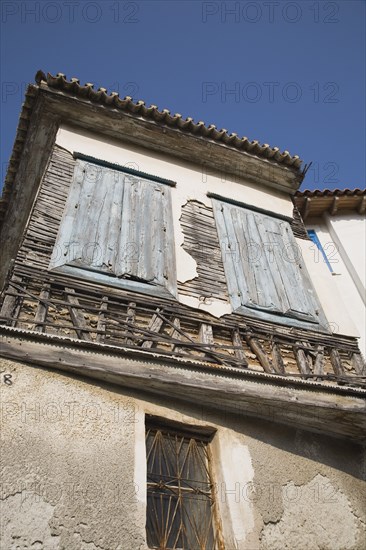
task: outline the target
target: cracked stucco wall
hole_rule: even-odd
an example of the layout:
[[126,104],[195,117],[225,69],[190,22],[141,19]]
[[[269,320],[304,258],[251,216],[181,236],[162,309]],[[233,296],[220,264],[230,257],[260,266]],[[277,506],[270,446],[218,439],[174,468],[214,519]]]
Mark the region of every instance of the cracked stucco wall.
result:
[[[151,414],[188,424],[209,426],[218,430],[211,445],[216,496],[227,550],[360,550],[365,547],[365,450],[353,443],[309,433],[255,418],[204,407],[178,403],[168,398],[145,397],[139,392],[32,366],[0,359],[1,421],[1,549],[12,550],[145,550],[146,466],[144,440],[144,415]],[[4,374],[11,374],[11,384],[4,383]]]
[[119,393],[102,390],[96,385],[79,381],[74,378],[0,360],[0,371],[12,374],[12,385],[1,384],[1,422],[2,426],[1,457],[2,490],[1,531],[1,549],[18,550],[27,548],[47,550],[61,549],[74,550],[137,550],[144,547],[144,517],[140,511],[134,483],[135,403]]

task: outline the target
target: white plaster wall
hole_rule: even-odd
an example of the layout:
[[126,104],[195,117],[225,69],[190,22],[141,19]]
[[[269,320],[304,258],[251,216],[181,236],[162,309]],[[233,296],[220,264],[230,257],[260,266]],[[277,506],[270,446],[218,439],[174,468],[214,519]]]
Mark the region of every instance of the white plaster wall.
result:
[[333,228],[351,263],[354,267],[363,285],[363,289],[365,292],[366,284],[366,216],[356,215],[346,215],[330,216],[326,219]]
[[[335,330],[341,333],[359,336],[359,348],[366,358],[366,324],[365,291],[360,290],[360,280],[364,290],[365,286],[365,267],[366,259],[365,236],[366,230],[365,219],[360,217],[345,216],[343,220],[340,216],[335,219],[331,218],[325,219],[310,220],[307,224],[308,229],[314,229],[322,246],[326,253],[333,270],[333,275],[325,263],[321,254],[312,242],[302,241],[302,248],[305,248],[304,259],[311,274],[312,280],[325,311],[328,321]],[[338,239],[342,242],[347,258],[340,251]],[[329,230],[329,219],[331,219],[332,235]],[[356,284],[354,271],[356,272],[358,279]],[[350,228],[346,227],[349,222]]]

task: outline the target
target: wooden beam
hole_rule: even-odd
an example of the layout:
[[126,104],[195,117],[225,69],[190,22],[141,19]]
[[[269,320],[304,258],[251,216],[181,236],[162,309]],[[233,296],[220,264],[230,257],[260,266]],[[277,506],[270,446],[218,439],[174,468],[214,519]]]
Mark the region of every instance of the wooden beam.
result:
[[309,215],[311,203],[312,199],[310,197],[306,197],[303,204],[302,213],[301,213],[303,221],[305,221]]
[[299,370],[301,374],[305,375],[310,374],[312,374],[311,371],[305,352],[302,348],[303,348],[303,345],[299,342],[297,342],[293,349],[294,349],[294,352]]
[[324,362],[325,364],[324,357],[324,349],[322,346],[318,346],[316,356],[314,367],[314,374],[321,375],[325,374],[324,373]]
[[[126,321],[132,325],[136,324],[135,323],[136,309],[136,303],[134,302],[129,302],[128,304]],[[131,345],[135,344],[135,340],[130,338],[126,339],[126,345]]]
[[339,201],[339,197],[334,195],[332,203],[329,210],[330,215],[334,215],[337,213],[338,209]]
[[[4,298],[0,313],[0,317],[9,319],[7,320],[12,319],[10,326],[16,326],[16,321],[19,315],[21,307],[20,308],[20,303],[24,298],[16,295],[8,294],[9,288]],[[11,279],[14,282],[21,284],[23,278],[18,276],[13,275]]]
[[[154,332],[159,333],[160,330],[163,324],[163,320],[160,316],[155,313],[152,317],[148,326],[148,330]],[[153,346],[154,342],[151,340],[145,340],[142,344],[141,348],[150,348]],[[158,307],[157,312],[161,311]]]
[[360,215],[361,215],[365,214],[366,210],[366,196],[363,196],[361,199],[360,203],[357,210]]
[[34,322],[33,330],[40,332],[45,332],[45,323],[47,315],[48,309],[48,305],[44,301],[49,300],[50,294],[50,285],[51,284],[47,283],[43,285],[42,290],[40,294],[40,301],[37,307]]
[[343,376],[344,374],[344,370],[341,361],[340,355],[338,350],[334,348],[333,347],[330,351],[330,357],[332,365],[334,371],[337,376]]
[[245,338],[247,343],[252,351],[256,356],[258,360],[265,372],[270,373],[274,372],[271,362],[267,355],[263,349],[258,339],[254,338],[250,335],[246,333]]
[[204,344],[208,344],[209,345],[214,344],[213,332],[212,325],[204,323],[201,323],[199,333],[199,337],[200,341]]
[[232,340],[233,344],[236,348],[234,351],[236,357],[244,367],[248,367],[248,361],[245,354],[243,346],[242,338],[241,338],[239,329],[234,329],[232,332]]
[[272,364],[274,369],[276,373],[281,374],[286,374],[285,367],[281,353],[281,349],[279,345],[280,344],[274,343],[272,345]]
[[353,353],[352,356],[352,365],[358,375],[365,376],[366,376],[366,363],[362,357],[361,354],[357,353]]
[[[180,320],[178,317],[174,317],[172,322],[173,326],[170,331],[171,338],[175,340],[181,340],[181,333],[180,328],[181,328],[180,324]],[[188,352],[179,346],[177,348],[176,344],[172,344],[170,349],[174,352],[175,350],[176,352],[185,354],[188,353]]]
[[[66,299],[69,303],[70,316],[73,324],[73,328],[74,329],[79,339],[90,340],[91,338],[89,331],[83,331],[84,328],[88,328],[85,318],[80,308],[79,300],[72,295],[76,292],[71,288],[65,288]],[[78,308],[73,308],[74,305],[79,306]]]
[[106,314],[108,307],[108,297],[104,296],[102,298],[100,309],[98,316],[97,331],[98,331],[97,336],[97,341],[99,342],[103,342],[105,341],[106,323]]

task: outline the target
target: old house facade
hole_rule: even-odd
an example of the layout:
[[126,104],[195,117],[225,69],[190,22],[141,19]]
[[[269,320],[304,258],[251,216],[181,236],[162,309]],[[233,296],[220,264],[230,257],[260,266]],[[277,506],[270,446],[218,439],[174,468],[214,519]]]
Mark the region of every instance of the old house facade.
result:
[[343,309],[340,291],[332,277],[324,282],[325,265],[315,261],[308,234],[292,198],[304,177],[300,159],[288,153],[158,109],[72,79],[38,72],[26,95],[1,203],[2,303],[0,316],[2,417],[2,548],[117,550],[164,549],[356,549],[364,547],[365,431],[365,366],[358,344],[358,323]]

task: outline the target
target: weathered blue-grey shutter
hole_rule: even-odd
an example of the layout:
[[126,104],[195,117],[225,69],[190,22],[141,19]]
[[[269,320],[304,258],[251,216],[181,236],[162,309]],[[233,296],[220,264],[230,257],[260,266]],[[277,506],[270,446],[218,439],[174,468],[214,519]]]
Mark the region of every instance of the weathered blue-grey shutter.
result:
[[123,201],[124,184],[123,180],[124,174],[110,169],[78,160],[76,164],[73,181],[62,221],[51,263],[52,268],[62,265],[74,265],[82,268],[113,273],[117,251],[121,222],[121,213]]
[[175,255],[170,190],[168,186],[102,166],[91,164],[85,161],[77,160],[72,185],[51,261],[50,268],[66,265],[103,273],[117,278],[143,282],[149,284],[164,286],[174,295],[176,287]]
[[318,322],[316,311],[317,307],[312,292],[310,283],[307,279],[305,267],[301,265],[301,259],[297,245],[288,222],[229,203],[213,199],[214,211],[231,302],[235,309],[246,308],[280,316],[292,317],[312,322]]
[[171,207],[170,188],[162,184],[148,181],[135,176],[125,175],[125,188],[122,215],[122,228],[120,234],[119,252],[116,264],[116,276],[121,277],[128,277],[158,285],[168,286],[174,284],[175,272],[175,259],[172,216]]

